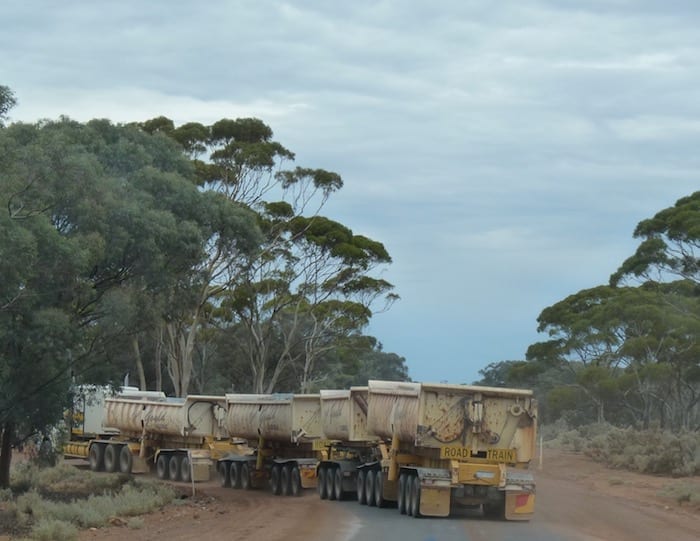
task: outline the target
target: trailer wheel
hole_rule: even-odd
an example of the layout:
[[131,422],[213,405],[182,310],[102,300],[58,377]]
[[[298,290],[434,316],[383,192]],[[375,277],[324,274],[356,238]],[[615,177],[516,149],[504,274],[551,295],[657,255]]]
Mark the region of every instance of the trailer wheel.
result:
[[273,465],[271,471],[270,476],[270,480],[271,490],[274,495],[280,495],[282,491],[281,482],[281,474],[279,465]]
[[357,500],[360,505],[366,505],[367,502],[365,492],[365,486],[366,474],[365,470],[359,470],[356,482]]
[[104,468],[104,446],[98,443],[94,443],[90,446],[89,453],[89,459],[90,469],[93,471],[102,471]]
[[502,520],[505,519],[505,493],[501,493],[501,498],[497,501],[482,504],[483,513],[485,517],[493,519],[498,519]]
[[240,468],[241,480],[241,489],[248,490],[252,488],[252,484],[251,482],[249,465],[247,463],[243,463]]
[[301,477],[299,469],[297,466],[291,467],[291,474],[290,478],[291,486],[291,495],[296,497],[301,495],[302,491],[301,481]]
[[343,477],[341,469],[339,467],[335,469],[334,479],[335,499],[339,501],[344,500],[343,481]]
[[180,467],[181,459],[176,455],[172,455],[169,460],[168,465],[168,473],[170,481],[180,481]]
[[286,465],[281,468],[281,473],[280,477],[281,483],[281,493],[283,496],[287,496],[291,494],[291,474],[290,469],[291,469],[289,465]]
[[188,456],[184,456],[181,460],[180,467],[180,477],[182,481],[187,483],[191,482],[192,476],[190,460]]
[[132,470],[133,462],[133,456],[131,450],[128,445],[123,445],[120,451],[119,456],[119,472],[126,474],[130,474]]
[[385,506],[385,503],[383,495],[383,474],[380,470],[375,472],[374,493],[375,505],[381,508]]
[[365,485],[365,494],[366,504],[369,506],[374,506],[375,504],[374,494],[375,474],[374,470],[367,470],[366,474]]
[[420,516],[420,491],[421,489],[419,476],[415,475],[410,480],[410,484],[411,488],[410,493],[410,510],[409,514],[416,518]]
[[235,489],[240,489],[241,485],[240,465],[234,461],[230,466],[229,471],[229,481],[230,481],[228,486]]
[[156,471],[158,479],[166,479],[168,472],[168,455],[161,453],[158,457],[156,464]]
[[220,486],[226,488],[230,486],[229,471],[229,464],[226,462],[220,462],[218,465],[218,470],[219,476]]
[[407,510],[406,486],[407,476],[405,473],[401,473],[399,477],[397,499],[397,506],[400,514],[406,514]]
[[328,468],[326,476],[326,490],[329,500],[335,500],[336,496],[334,486],[335,468]]
[[324,500],[328,498],[326,483],[327,468],[324,465],[318,468],[317,489],[320,499]]
[[119,449],[117,445],[113,444],[109,444],[104,451],[104,463],[105,471],[110,472],[116,472],[118,468]]

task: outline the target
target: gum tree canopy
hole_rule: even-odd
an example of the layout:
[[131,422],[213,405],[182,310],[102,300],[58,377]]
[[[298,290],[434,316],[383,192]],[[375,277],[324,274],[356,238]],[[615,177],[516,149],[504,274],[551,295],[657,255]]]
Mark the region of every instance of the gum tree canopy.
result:
[[[136,329],[140,298],[158,299],[156,306],[161,318],[188,299],[177,293],[184,283],[197,279],[196,270],[205,259],[207,247],[234,244],[240,254],[258,245],[258,229],[252,213],[214,193],[203,193],[196,187],[194,167],[174,141],[160,134],[151,135],[135,127],[116,126],[103,119],[83,124],[64,119],[30,125],[18,123],[0,129],[0,347],[0,425],[3,431],[0,458],[0,486],[8,486],[11,445],[59,420],[68,402],[71,379],[99,382],[116,381],[123,369],[113,363],[118,356],[115,346]],[[0,94],[8,105],[7,94]]]

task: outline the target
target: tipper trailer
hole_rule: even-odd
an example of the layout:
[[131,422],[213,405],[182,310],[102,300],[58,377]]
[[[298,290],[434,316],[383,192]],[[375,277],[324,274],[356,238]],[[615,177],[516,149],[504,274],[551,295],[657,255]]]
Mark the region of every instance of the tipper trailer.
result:
[[340,500],[351,494],[356,492],[358,470],[364,463],[373,463],[380,459],[382,448],[386,448],[382,441],[370,434],[367,428],[368,390],[367,386],[359,386],[344,390],[320,390],[321,405],[322,441],[326,444],[327,451],[318,464],[318,493],[322,499]]
[[221,456],[233,453],[246,453],[245,447],[229,436],[225,428],[225,397],[190,395],[185,398],[167,398],[163,393],[133,389],[123,389],[116,396],[109,396],[104,388],[94,388],[77,401],[79,408],[72,415],[71,439],[64,447],[64,456],[88,459],[91,470],[128,473],[143,473],[154,467],[159,478],[185,482],[209,480],[215,461]]
[[246,440],[254,452],[251,456],[227,455],[218,460],[219,476],[222,486],[246,489],[266,486],[268,482],[274,495],[300,495],[302,488],[315,488],[317,483],[316,466],[324,448],[318,445],[320,434],[320,398],[318,394],[276,394],[264,395],[226,394],[226,427],[230,433]]
[[[326,483],[326,489],[319,489],[320,497],[336,498],[352,491],[353,477],[355,481],[355,492],[359,503],[383,507],[389,502],[395,502],[400,513],[412,516],[448,516],[455,505],[481,506],[487,516],[503,517],[509,520],[529,520],[534,512],[535,480],[528,468],[535,453],[537,405],[532,392],[526,390],[459,385],[369,381],[367,393],[366,427],[369,449],[350,457],[346,462],[329,460],[319,464],[326,472],[333,471],[333,482]],[[346,396],[345,425],[361,417],[362,410],[351,393]],[[334,448],[351,447],[357,451],[360,441],[341,438],[331,447],[330,458]],[[329,473],[319,473],[328,480]]]

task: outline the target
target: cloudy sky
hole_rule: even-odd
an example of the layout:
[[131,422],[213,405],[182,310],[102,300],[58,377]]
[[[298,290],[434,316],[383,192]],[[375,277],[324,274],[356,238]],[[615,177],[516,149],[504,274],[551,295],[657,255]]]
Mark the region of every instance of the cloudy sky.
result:
[[28,0],[4,4],[0,21],[0,83],[13,89],[19,100],[10,120],[31,121],[65,115],[80,121],[98,117],[123,122],[167,116],[179,123],[254,116],[271,125],[277,140],[296,153],[296,165],[330,169],[342,174],[345,184],[323,213],[386,245],[395,262],[382,273],[402,298],[390,311],[375,316],[370,329],[387,350],[405,357],[414,380],[472,382],[489,362],[524,358],[527,346],[546,337],[536,333],[536,319],[542,309],[579,290],[602,284],[637,245],[631,235],[637,223],[700,188],[700,4],[695,0],[513,0],[384,1],[164,0],[77,1]]

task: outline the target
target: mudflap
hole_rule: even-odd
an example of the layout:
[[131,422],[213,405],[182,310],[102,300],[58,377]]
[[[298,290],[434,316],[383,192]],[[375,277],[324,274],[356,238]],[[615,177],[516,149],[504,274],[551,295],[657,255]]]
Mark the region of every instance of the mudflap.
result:
[[526,492],[506,492],[505,499],[505,519],[509,521],[528,521],[534,516],[535,500],[535,494]]
[[505,519],[511,521],[528,521],[533,517],[535,506],[535,482],[534,477],[531,472],[509,468],[506,473],[505,500]]
[[435,517],[448,517],[450,510],[450,487],[429,487],[421,486],[420,511],[421,515]]

